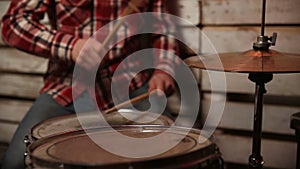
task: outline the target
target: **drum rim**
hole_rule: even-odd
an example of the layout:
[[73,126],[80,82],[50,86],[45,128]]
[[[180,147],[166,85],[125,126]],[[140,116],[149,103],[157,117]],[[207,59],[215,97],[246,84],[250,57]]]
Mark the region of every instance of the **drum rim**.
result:
[[[27,147],[27,151],[31,161],[33,161],[39,164],[48,164],[52,166],[71,166],[76,168],[85,167],[111,167],[113,168],[117,166],[138,168],[147,166],[152,167],[157,167],[165,164],[173,168],[173,166],[180,167],[179,165],[184,164],[184,167],[189,167],[194,166],[203,162],[209,159],[216,160],[220,158],[221,154],[218,149],[217,145],[208,138],[210,144],[202,149],[197,149],[187,153],[181,153],[157,159],[150,159],[138,161],[130,162],[123,162],[111,164],[92,164],[68,162],[48,161],[40,157],[38,157],[32,154],[36,147],[45,144],[43,143],[50,140],[54,140],[57,138],[68,135],[81,134],[87,133],[84,130],[76,130],[78,131],[73,131],[62,134],[42,138],[31,144]],[[177,126],[152,125],[116,125],[112,128],[119,129],[123,129],[121,128],[131,129],[146,128],[150,130],[168,129],[172,127],[172,129],[179,130],[189,130],[190,133],[200,134],[201,130],[195,129],[194,128],[190,129],[185,127]],[[213,153],[208,155],[202,151],[208,152],[208,150]],[[101,130],[106,130],[111,127],[104,127],[100,129]],[[97,130],[99,131],[99,127],[98,129],[87,129],[90,131]],[[185,162],[182,164],[183,157]]]
[[41,139],[43,137],[36,137],[35,134],[32,133],[36,133],[33,131],[36,131],[36,129],[44,124],[49,121],[55,121],[57,119],[64,118],[73,117],[71,116],[76,116],[76,114],[65,114],[67,115],[62,115],[49,118],[41,121],[36,124],[31,128],[30,133],[31,138],[33,138],[35,140]]
[[[33,140],[38,140],[44,137],[39,135],[38,132],[38,128],[41,128],[45,123],[53,121],[54,122],[63,119],[69,119],[74,118],[78,119],[76,113],[72,113],[74,114],[69,114],[57,116],[41,121],[32,127],[30,131],[30,136],[32,139]],[[160,119],[164,120],[167,124],[162,124],[165,125],[170,125],[170,126],[174,124],[175,122],[170,118],[165,115],[160,115],[159,118]],[[68,133],[70,132],[77,131],[76,129],[73,130],[65,131],[58,133],[45,136],[45,137]],[[123,124],[126,125],[143,125],[141,124]],[[150,115],[153,112],[149,112]],[[118,125],[114,125],[112,126],[116,126]],[[158,123],[157,125],[159,125]],[[104,125],[103,127],[105,127]]]

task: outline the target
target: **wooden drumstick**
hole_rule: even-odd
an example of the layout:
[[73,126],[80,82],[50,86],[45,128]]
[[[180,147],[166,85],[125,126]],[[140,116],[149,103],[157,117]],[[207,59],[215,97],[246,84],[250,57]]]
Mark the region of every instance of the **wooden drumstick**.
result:
[[105,114],[108,114],[116,111],[121,108],[123,108],[131,104],[133,104],[145,99],[150,96],[153,92],[149,92],[145,93],[141,95],[138,96],[126,101],[116,105],[113,107],[104,111]]
[[[150,96],[150,92],[148,92],[146,93],[129,100],[119,104],[111,108],[104,111],[105,114],[108,114],[116,111],[121,108],[130,105],[128,104],[133,104],[138,102]],[[131,0],[126,7],[121,15],[123,17],[130,14],[134,11],[139,11],[138,7],[142,5],[143,4],[143,0]],[[118,20],[117,21],[117,22],[113,28],[109,33],[102,43],[103,47],[105,47],[106,48],[108,44],[112,37],[113,37],[125,20],[122,18]]]

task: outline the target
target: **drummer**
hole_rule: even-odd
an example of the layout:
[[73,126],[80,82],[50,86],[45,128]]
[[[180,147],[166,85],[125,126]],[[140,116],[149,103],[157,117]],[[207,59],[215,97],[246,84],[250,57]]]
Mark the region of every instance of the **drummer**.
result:
[[[125,58],[132,53],[141,49],[140,36],[130,37],[111,48],[106,55],[104,60],[105,66],[98,70],[98,74],[95,87],[96,99],[90,99],[91,88],[83,84],[79,84],[77,91],[72,91],[73,83],[72,84],[73,71],[75,63],[87,72],[91,70],[99,58],[98,54],[102,49],[101,42],[96,40],[89,44],[89,55],[80,54],[81,50],[93,33],[106,24],[120,17],[124,9],[128,6],[129,0],[83,0],[79,1],[67,0],[28,0],[24,1],[12,0],[9,9],[2,19],[2,35],[4,40],[11,46],[39,57],[43,57],[49,60],[47,71],[44,77],[44,85],[40,91],[41,93],[18,127],[3,160],[3,169],[24,168],[24,157],[25,147],[23,139],[34,125],[41,121],[51,117],[67,114],[74,113],[74,101],[79,100],[84,100],[85,107],[80,111],[90,111],[95,110],[97,105],[100,110],[105,110],[113,106],[111,91],[111,86],[112,76],[118,64]],[[179,63],[175,56],[165,55],[165,52],[155,52],[152,56],[160,70],[148,70],[140,73],[132,79],[129,88],[130,94],[134,96],[137,91],[141,93],[158,89],[162,90],[168,95],[174,91],[175,83],[171,75],[174,75],[174,69]],[[160,35],[171,31],[164,28],[165,32],[154,33],[149,39],[149,43],[153,48],[162,49],[178,55],[179,50],[176,42],[169,37]],[[143,12],[167,12],[164,0],[141,0],[142,4],[132,13]],[[167,17],[162,17],[157,19],[157,25],[152,25],[155,27],[163,27],[168,28],[170,23]],[[41,21],[48,10],[52,27],[48,28]],[[131,77],[130,73],[124,68],[123,74],[118,75],[116,79],[126,81],[128,77]],[[139,29],[128,26],[129,31],[125,29],[120,29],[125,36],[130,31],[133,35]],[[142,64],[137,59],[137,61],[126,66],[138,67]]]

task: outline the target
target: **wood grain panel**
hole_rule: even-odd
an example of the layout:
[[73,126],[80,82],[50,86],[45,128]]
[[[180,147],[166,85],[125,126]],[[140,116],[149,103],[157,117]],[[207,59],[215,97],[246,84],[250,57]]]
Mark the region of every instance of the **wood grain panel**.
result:
[[192,24],[197,25],[199,24],[200,20],[200,4],[198,0],[178,0],[178,6],[179,12],[178,10],[179,15],[182,19],[186,20]]
[[0,91],[0,95],[15,97],[19,97],[33,99],[38,95],[39,91],[43,84],[43,80],[41,76],[20,75],[16,74],[0,73],[0,82],[2,86],[1,85]]
[[[239,102],[227,101],[225,105],[224,111],[222,115],[222,118],[218,126],[220,128],[228,129],[241,130],[252,131],[253,127],[254,107],[254,103],[245,103]],[[294,130],[290,129],[290,119],[291,115],[297,112],[300,112],[300,106],[291,106],[275,105],[265,104],[263,112],[263,131],[265,132],[277,134],[283,134],[294,135]],[[203,109],[203,116],[206,117],[209,111],[211,105],[210,100],[206,99],[202,101]],[[216,106],[221,105],[222,101],[215,101],[212,103]],[[211,113],[219,114],[223,112],[209,112]]]
[[18,126],[17,124],[5,123],[0,123],[0,142],[7,143],[9,143],[13,136]]
[[[272,140],[268,139],[262,139],[262,155],[265,162],[264,167],[268,167],[286,169],[294,169],[296,164],[296,156],[297,144],[293,142],[281,141]],[[243,164],[248,164],[248,159],[252,149],[252,139],[249,137],[236,136],[227,134],[217,133],[215,135],[215,142],[219,147],[223,157],[226,162],[229,162]]]
[[[216,93],[216,91],[223,92],[227,92],[225,91],[221,89],[225,88],[223,86],[225,83],[227,86],[226,88],[228,93],[229,92],[234,93],[254,94],[255,92],[255,83],[251,82],[248,78],[248,74],[244,73],[225,73],[226,81],[227,82],[220,81],[220,79],[216,79],[219,75],[220,77],[223,73],[224,72],[206,71],[202,71],[202,89],[205,90],[210,91],[212,90],[211,86],[211,82],[216,83],[214,82],[218,82],[218,84],[214,84],[217,86],[213,89]],[[267,95],[290,96],[300,96],[300,92],[299,88],[300,84],[300,74],[275,74],[272,81],[266,84]],[[215,79],[216,80],[210,80],[210,76]]]
[[[241,27],[236,26],[232,27],[224,27],[204,27],[202,31],[204,35],[202,36],[201,41],[201,49],[203,53],[215,53],[215,50],[220,53],[229,52],[240,52],[252,49],[253,43],[256,42],[256,38],[260,33],[260,27],[245,26]],[[276,50],[280,52],[293,53],[300,53],[300,49],[298,45],[298,42],[300,38],[300,27],[281,27],[275,26],[277,27],[267,27],[265,35],[272,36],[272,32],[277,32],[278,36],[276,46],[272,46],[271,49]]]
[[[236,25],[245,24],[257,24],[261,23],[261,11],[262,1],[258,0],[202,0],[202,19],[201,23],[204,25],[209,24],[214,24],[218,25],[223,24],[238,24]],[[273,24],[300,24],[300,19],[299,15],[300,1],[298,0],[267,0],[266,23]]]
[[193,50],[189,53],[200,53],[198,52],[202,50],[200,48],[201,34],[201,30],[196,27],[191,27],[192,26],[188,27],[182,27],[181,30],[181,34],[184,41],[183,43],[189,48]]
[[7,10],[10,4],[10,0],[1,0],[0,3],[0,17],[2,18],[5,13]]
[[11,48],[1,48],[1,52],[0,59],[1,59],[0,66],[0,70],[5,71],[11,72],[26,73],[43,74],[46,72],[48,60],[47,59],[39,57]]
[[[0,17],[1,19],[7,10],[9,6],[10,2],[9,0],[3,0],[1,1],[0,2]],[[0,46],[2,46],[7,45],[3,42],[2,37],[2,33],[0,33]],[[1,26],[1,21],[0,23],[0,28]]]
[[33,103],[32,101],[19,100],[13,99],[6,99],[2,98],[1,100],[0,98],[0,120],[15,122],[20,122],[29,109],[30,107]]

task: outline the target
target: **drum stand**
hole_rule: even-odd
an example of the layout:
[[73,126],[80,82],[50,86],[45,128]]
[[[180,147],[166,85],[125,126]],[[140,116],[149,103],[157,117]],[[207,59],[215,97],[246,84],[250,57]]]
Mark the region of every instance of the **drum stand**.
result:
[[253,128],[253,136],[252,151],[252,155],[250,155],[249,160],[249,167],[252,168],[262,168],[264,161],[263,162],[263,158],[261,155],[261,141],[262,129],[263,109],[263,96],[266,92],[265,88],[265,84],[271,81],[273,77],[273,74],[269,73],[250,73],[248,79],[256,83],[255,100]]

